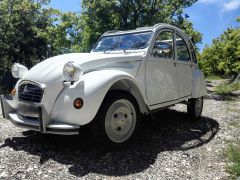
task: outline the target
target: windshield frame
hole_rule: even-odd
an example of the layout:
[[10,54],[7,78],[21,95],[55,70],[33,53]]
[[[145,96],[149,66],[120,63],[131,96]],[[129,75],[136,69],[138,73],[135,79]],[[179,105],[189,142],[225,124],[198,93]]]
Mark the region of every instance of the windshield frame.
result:
[[[100,37],[91,50],[91,52],[98,53],[105,53],[105,51],[95,51],[95,49],[98,44],[101,40],[102,38],[107,37],[111,37],[125,35],[138,34],[145,33],[149,33],[147,32],[151,33],[151,35],[148,41],[146,42],[148,42],[148,46],[144,48],[140,49],[127,49],[127,51],[131,50],[130,51],[134,50],[137,51],[142,50],[146,51],[147,47],[148,49],[151,43],[152,38],[154,35],[154,31],[150,30],[144,30],[146,31],[142,31],[128,32],[121,32],[120,30],[120,33],[110,34],[105,34]],[[126,51],[123,49],[118,49],[116,50],[106,50],[109,51]]]

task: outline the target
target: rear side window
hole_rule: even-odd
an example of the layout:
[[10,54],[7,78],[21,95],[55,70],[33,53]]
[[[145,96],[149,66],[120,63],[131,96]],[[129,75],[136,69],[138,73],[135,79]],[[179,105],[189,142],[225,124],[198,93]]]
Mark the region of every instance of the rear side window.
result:
[[176,38],[177,54],[177,59],[181,61],[185,61],[187,62],[191,60],[188,48],[186,43],[182,37],[179,36],[181,35],[176,34]]

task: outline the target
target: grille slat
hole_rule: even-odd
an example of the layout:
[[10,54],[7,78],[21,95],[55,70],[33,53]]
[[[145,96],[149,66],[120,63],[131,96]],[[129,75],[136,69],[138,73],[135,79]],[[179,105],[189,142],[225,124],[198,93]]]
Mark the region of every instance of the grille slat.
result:
[[21,85],[20,85],[18,89],[19,89],[18,92],[19,100],[22,101],[32,102],[36,103],[40,103],[42,99],[43,94],[43,90],[40,86],[33,84],[23,84]]
[[24,97],[31,97],[29,98],[33,97],[38,98],[36,99],[40,98],[40,95],[42,94],[35,95],[37,94],[29,95],[21,95],[23,94],[19,95],[19,96]]

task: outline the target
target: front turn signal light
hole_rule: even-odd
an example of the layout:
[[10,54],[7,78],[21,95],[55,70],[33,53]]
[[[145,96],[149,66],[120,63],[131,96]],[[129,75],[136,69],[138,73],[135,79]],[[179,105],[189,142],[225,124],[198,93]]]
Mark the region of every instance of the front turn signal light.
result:
[[11,90],[10,94],[13,96],[15,96],[16,92],[16,88],[15,88]]
[[74,104],[73,104],[76,109],[78,109],[82,108],[83,104],[83,100],[81,98],[77,98],[76,100],[75,98]]

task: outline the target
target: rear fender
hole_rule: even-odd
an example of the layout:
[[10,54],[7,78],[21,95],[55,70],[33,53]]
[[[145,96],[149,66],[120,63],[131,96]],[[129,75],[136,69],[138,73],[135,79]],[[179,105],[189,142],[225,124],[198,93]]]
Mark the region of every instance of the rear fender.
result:
[[203,72],[198,69],[193,71],[192,87],[192,98],[197,98],[205,95],[207,92],[205,81],[205,78]]

